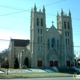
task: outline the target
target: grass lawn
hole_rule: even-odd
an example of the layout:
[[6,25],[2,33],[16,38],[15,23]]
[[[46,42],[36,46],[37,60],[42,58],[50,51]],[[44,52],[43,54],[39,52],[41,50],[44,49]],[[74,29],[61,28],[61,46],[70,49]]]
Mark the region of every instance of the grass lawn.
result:
[[24,74],[7,74],[9,75],[5,74],[0,74],[0,78],[8,78],[11,77],[9,78],[22,77],[53,77],[62,76],[60,77],[67,76],[72,76],[72,74],[62,73],[26,73]]
[[[21,73],[17,74],[19,73],[11,74],[9,72],[8,76],[6,73],[2,73],[0,74],[0,78],[10,78],[21,77],[19,78],[24,77],[53,77],[62,76],[60,77],[67,76],[73,76],[73,74],[64,73],[54,72],[53,73],[43,72],[38,73],[38,72],[33,73],[29,72],[31,73]],[[2,71],[6,72],[7,70],[7,69],[1,68]],[[14,69],[17,70],[24,70],[22,69]],[[13,69],[8,69],[10,70],[15,70]]]

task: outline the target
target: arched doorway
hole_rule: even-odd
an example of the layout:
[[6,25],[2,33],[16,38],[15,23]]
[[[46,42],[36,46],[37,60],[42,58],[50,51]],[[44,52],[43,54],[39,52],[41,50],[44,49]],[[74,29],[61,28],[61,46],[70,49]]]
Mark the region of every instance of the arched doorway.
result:
[[29,61],[27,56],[24,61],[24,66],[25,64],[28,68],[29,66]]
[[54,49],[53,48],[50,52],[49,54],[48,52],[47,59],[49,60],[47,60],[49,64],[50,67],[54,66],[58,66],[59,60],[58,56],[59,56],[56,50]]

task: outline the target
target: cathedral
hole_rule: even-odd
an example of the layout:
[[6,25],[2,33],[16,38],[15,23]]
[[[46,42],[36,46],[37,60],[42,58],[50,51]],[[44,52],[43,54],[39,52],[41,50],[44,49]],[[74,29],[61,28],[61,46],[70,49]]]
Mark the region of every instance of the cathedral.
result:
[[46,15],[45,8],[43,5],[43,9],[38,11],[37,10],[36,4],[32,10],[31,8],[30,19],[30,39],[29,43],[26,47],[27,50],[25,54],[22,55],[28,54],[27,55],[29,63],[29,67],[34,68],[49,68],[54,66],[59,67],[69,67],[73,65],[74,65],[74,60],[73,39],[72,24],[71,14],[70,9],[68,13],[69,14],[64,14],[64,12],[62,9],[60,14],[57,13],[57,27],[56,29],[54,25],[52,21],[52,26],[49,28],[46,27]]

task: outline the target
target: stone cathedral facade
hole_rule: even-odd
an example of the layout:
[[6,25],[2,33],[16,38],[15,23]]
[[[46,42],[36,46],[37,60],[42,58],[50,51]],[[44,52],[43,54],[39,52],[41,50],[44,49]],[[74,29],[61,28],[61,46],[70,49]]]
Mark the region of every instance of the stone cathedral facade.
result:
[[[68,14],[64,14],[63,10],[62,9],[60,14],[57,13],[57,28],[52,24],[50,28],[46,28],[46,24],[49,24],[47,23],[46,22],[46,15],[45,8],[43,5],[43,9],[38,11],[37,10],[36,4],[32,10],[31,8],[30,23],[30,38],[29,45],[26,46],[26,50],[25,54],[21,54],[26,57],[26,55],[25,55],[26,53],[29,61],[29,67],[34,68],[49,68],[54,66],[59,67],[71,67],[69,66],[74,65],[74,60],[73,43],[73,39],[72,24],[71,13],[69,10]],[[14,46],[15,47],[15,51],[13,50],[14,49],[10,50],[16,53],[10,53],[13,54],[17,53],[17,55],[19,51],[16,52],[17,48]],[[19,64],[23,65],[24,63],[25,62],[21,63],[19,59]],[[13,58],[11,58],[10,61],[12,61],[11,59]],[[11,64],[13,63],[11,62],[10,62]],[[23,57],[22,59],[24,59]],[[18,47],[19,49],[19,46]]]
[[40,10],[41,11],[37,11],[37,8],[35,4],[34,9],[31,10],[31,14],[30,18],[31,16],[30,23],[30,50],[31,54],[30,52],[31,56],[31,67],[49,67],[56,66],[61,67],[68,66],[68,67],[74,64],[74,60],[73,47],[73,36],[72,27],[71,12],[69,11],[68,15],[66,14],[64,14],[63,10],[61,10],[61,14],[58,14],[57,12],[57,30],[53,24],[52,25],[50,28],[46,28],[46,18],[45,9],[44,5],[42,11]]

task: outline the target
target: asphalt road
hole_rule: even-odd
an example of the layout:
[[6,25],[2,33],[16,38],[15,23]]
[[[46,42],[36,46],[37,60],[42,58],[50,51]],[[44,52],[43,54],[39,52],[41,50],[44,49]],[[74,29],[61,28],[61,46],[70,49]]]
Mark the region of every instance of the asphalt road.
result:
[[80,80],[80,78],[78,79],[73,79],[73,77],[55,77],[51,78],[21,78],[9,79],[0,79],[1,80]]

